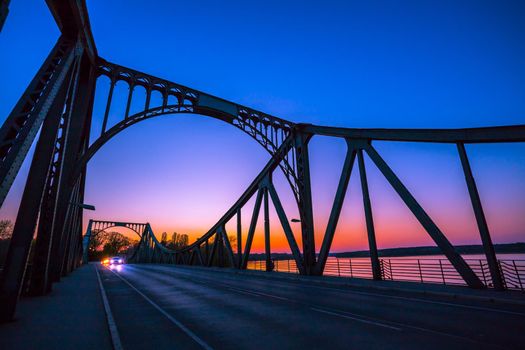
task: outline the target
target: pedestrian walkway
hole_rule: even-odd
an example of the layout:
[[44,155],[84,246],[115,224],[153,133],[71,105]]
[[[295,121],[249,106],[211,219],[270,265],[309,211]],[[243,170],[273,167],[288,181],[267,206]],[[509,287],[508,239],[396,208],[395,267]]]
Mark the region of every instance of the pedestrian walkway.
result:
[[81,267],[62,279],[60,283],[54,284],[52,293],[42,297],[32,297],[22,298],[18,305],[15,321],[8,323],[0,324],[0,349],[37,349],[41,350],[52,349],[95,349],[99,350],[112,349],[111,341],[94,265],[86,265]]

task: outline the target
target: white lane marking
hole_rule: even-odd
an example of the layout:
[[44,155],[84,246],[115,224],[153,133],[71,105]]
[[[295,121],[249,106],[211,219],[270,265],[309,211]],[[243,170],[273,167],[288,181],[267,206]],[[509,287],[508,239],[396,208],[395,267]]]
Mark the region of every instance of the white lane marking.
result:
[[[371,321],[361,318],[362,317],[370,319],[374,319],[367,316],[355,314],[342,310],[320,309],[307,304],[290,299],[288,299],[264,293],[242,289],[234,288],[225,283],[217,282],[212,279],[211,284],[222,286],[226,289],[243,294],[254,296],[264,296],[272,298],[281,299],[308,307],[315,311],[354,320],[365,323],[368,323],[383,327],[395,329],[397,331],[401,331],[404,329],[377,322]],[[479,345],[480,344],[485,344],[467,337],[430,329],[429,329],[393,321],[384,320],[393,325],[439,335],[453,338]],[[207,283],[201,281],[197,281],[191,278],[187,277],[190,274],[180,273],[179,274],[185,276],[184,279],[200,284],[209,285],[209,282]],[[344,292],[344,290],[331,288],[312,286],[313,287]],[[501,348],[497,345],[491,343],[490,346]],[[382,296],[381,294],[371,294],[373,295]],[[399,297],[401,298],[411,300],[410,298]],[[157,269],[152,269],[150,270],[154,271]],[[236,281],[230,278],[229,280]],[[177,278],[177,276],[172,277]]]
[[401,328],[395,327],[385,324],[377,322],[371,321],[354,316],[349,316],[349,314],[347,313],[343,314],[321,309],[311,307],[310,309],[314,311],[326,314],[344,318],[349,319],[363,323],[369,324],[394,330],[399,331],[403,330]]
[[[373,318],[367,316],[355,314],[343,310],[321,309],[317,308],[310,305],[289,299],[285,300],[308,307],[312,310],[340,317],[374,325],[393,329],[397,331],[402,331],[403,329],[379,322],[371,321]],[[406,324],[393,321],[385,321],[393,325],[439,335],[453,338],[479,345],[481,342],[465,337],[453,334]],[[225,283],[217,282],[212,280],[210,284],[221,285],[229,290],[252,296],[264,296],[273,298],[282,299],[281,297],[263,293],[230,287]],[[209,283],[201,282],[195,280],[187,277],[188,274],[181,273],[184,279],[200,284],[209,285]],[[321,288],[339,291],[343,291],[344,290],[330,288],[318,287]],[[500,348],[494,344],[489,345]],[[372,319],[371,320],[363,319],[364,318]]]
[[[290,299],[286,299],[287,301],[300,304],[316,311],[366,323],[370,323],[383,326],[384,327],[393,328],[399,331],[403,331],[403,327],[420,331],[453,338],[475,344],[487,344],[482,342],[458,335],[411,325],[392,321],[384,320],[390,324],[398,326],[402,328],[393,327],[379,322],[369,321],[359,317],[363,317],[374,320],[372,318],[367,316],[355,314],[343,310],[321,309],[313,307],[318,305],[310,305]],[[213,279],[207,278],[208,282],[202,281],[197,281],[189,277],[194,277],[196,276],[178,271],[173,271],[173,269],[169,269],[172,273],[172,277],[177,278],[182,278],[191,282],[205,285],[214,284],[220,286],[222,285],[226,289],[243,294],[254,296],[263,296],[280,299],[282,298],[280,297],[264,293],[234,288],[225,283],[217,282]],[[312,287],[342,292],[346,292],[345,290],[341,289],[314,286],[310,286]],[[498,345],[490,343],[489,345],[493,347],[503,349]],[[384,296],[388,297],[388,295],[370,293],[371,295],[378,296]],[[160,272],[155,268],[144,268],[148,270]],[[290,284],[282,283],[276,283],[285,286],[291,286]],[[401,299],[412,300],[411,298],[396,297]],[[229,277],[229,281],[239,281]],[[201,278],[205,278],[208,276],[201,276],[204,274],[199,274]],[[362,292],[356,292],[363,294],[369,294]],[[456,306],[456,304],[451,304],[452,306]],[[419,301],[426,302],[425,300],[421,300]]]
[[96,266],[95,265],[95,269],[99,285],[100,291],[102,297],[104,309],[105,309],[106,317],[114,350],[123,350],[123,348],[118,331],[116,324],[113,317],[105,289],[101,280],[100,275]]
[[191,338],[205,349],[208,350],[214,349],[210,346],[194,333],[190,330],[168,313],[152,300],[134,286],[126,279],[118,274],[111,270],[110,271],[112,272],[140,295],[154,307],[173,323],[178,327]]
[[[423,303],[441,305],[481,311],[485,311],[497,313],[506,314],[524,317],[525,313],[516,312],[485,307],[468,305],[462,304],[428,300],[416,298],[397,296],[385,294],[366,292],[351,290],[352,286],[347,286],[348,289],[343,289],[326,287],[308,284],[308,286],[312,288],[337,292],[348,294],[354,294],[371,296],[411,301]],[[279,280],[276,284],[283,286],[292,286],[298,283],[288,283],[285,281]],[[248,275],[260,281],[262,280],[258,276]],[[230,277],[229,281],[239,281]],[[187,275],[189,274],[179,271],[179,273]],[[171,267],[161,266],[171,270]],[[299,281],[300,283],[304,281]]]
[[317,286],[311,286],[314,288],[323,289],[332,291],[348,293],[353,294],[365,295],[379,297],[383,297],[402,300],[413,301],[423,303],[442,305],[455,307],[468,309],[472,309],[480,311],[486,311],[505,314],[509,314],[519,316],[525,316],[525,313],[514,312],[512,311],[502,310],[484,307],[475,306],[445,302],[428,300],[417,298],[405,297],[374,293],[357,291]]
[[291,299],[274,295],[269,294],[257,291],[255,292],[259,294],[259,295],[264,296],[281,300],[288,301],[292,301]]
[[257,294],[245,291],[236,289],[228,288],[228,290],[242,294],[248,295],[251,296],[255,296],[259,297],[259,295],[257,295]]
[[[397,322],[393,321],[386,321],[392,324],[401,327],[413,329],[423,332],[425,332],[453,338],[458,339],[472,343],[477,344],[484,344],[484,343],[471,339],[471,338],[444,332],[430,329],[411,325]],[[316,309],[315,311],[323,312],[325,313],[347,318],[354,319],[354,317],[365,317],[369,318],[370,317],[355,314],[344,311],[336,310]],[[502,348],[495,344],[489,344],[492,346]],[[397,329],[401,332],[402,328]]]
[[[321,309],[314,307],[310,307],[310,309],[319,312],[353,320],[393,329],[397,331],[402,331],[402,328],[392,326],[379,322],[367,320],[362,318],[374,319],[370,317],[356,314],[341,310]],[[473,340],[469,338],[453,334],[430,329],[392,321],[385,321],[400,327],[410,328],[421,331],[454,338],[473,343],[480,344],[480,342]],[[230,286],[229,290],[238,292],[244,294],[259,296],[264,296],[272,298],[283,299],[287,301],[297,302],[295,301],[264,293],[252,292],[247,290],[232,288]],[[299,302],[299,304],[306,305],[304,304]]]
[[291,299],[286,298],[257,291],[242,289],[229,287],[227,284],[218,283],[214,283],[217,285],[221,285],[229,290],[236,292],[238,292],[255,296],[259,296],[268,297],[285,301],[291,301]]

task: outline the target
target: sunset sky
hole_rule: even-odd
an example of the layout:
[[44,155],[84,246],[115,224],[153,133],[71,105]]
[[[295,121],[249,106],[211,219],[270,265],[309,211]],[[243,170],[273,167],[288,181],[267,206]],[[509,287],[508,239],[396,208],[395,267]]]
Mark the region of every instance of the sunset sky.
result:
[[[99,55],[109,61],[164,78],[296,122],[345,127],[446,128],[525,124],[525,3],[521,1],[217,1],[156,1],[145,7],[143,1],[90,1],[87,5]],[[197,115],[168,115],[145,121],[130,127],[106,144],[89,163],[85,203],[96,205],[97,211],[84,213],[86,221],[92,218],[150,223],[159,237],[162,231],[188,233],[191,241],[206,232],[230,207],[269,160],[269,154],[251,138],[227,123]],[[454,244],[476,244],[480,241],[455,145],[379,142],[373,145]],[[525,144],[497,144],[489,145],[466,145],[493,239],[497,243],[525,241]],[[5,119],[59,36],[58,28],[43,1],[18,0],[11,3],[9,16],[0,35],[0,102],[0,121]],[[368,158],[366,162],[379,248],[434,244]],[[316,136],[311,140],[310,149],[317,250],[323,236],[345,154],[345,143],[340,139]],[[356,162],[333,245],[334,251],[367,249],[367,243],[359,179]],[[15,219],[29,164],[27,159],[0,213],[0,219]],[[102,78],[97,86],[92,139],[98,138],[109,83]],[[280,173],[274,178],[289,219],[298,217],[290,188]],[[276,217],[272,211],[272,249],[278,253],[289,250]],[[261,219],[252,250],[263,251]],[[120,119],[125,101],[111,109],[110,123]],[[246,234],[254,200],[243,211],[244,230]],[[127,88],[117,87],[114,98],[127,95]],[[235,222],[226,227],[234,235]],[[300,227],[293,225],[298,240]]]

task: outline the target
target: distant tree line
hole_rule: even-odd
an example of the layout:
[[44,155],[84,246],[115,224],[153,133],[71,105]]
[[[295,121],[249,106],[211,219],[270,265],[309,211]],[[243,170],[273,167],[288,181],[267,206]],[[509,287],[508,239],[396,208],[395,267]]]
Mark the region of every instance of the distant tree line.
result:
[[[189,245],[189,236],[186,234],[181,234],[174,232],[171,236],[170,240],[168,240],[168,236],[167,232],[162,232],[160,243],[166,247],[172,249],[180,249],[185,247]],[[236,236],[232,235],[228,237],[233,250],[237,248],[237,241]]]
[[0,220],[0,267],[4,265],[5,258],[6,258],[13,230],[13,224],[11,220]]
[[165,231],[161,235],[161,239],[160,243],[166,247],[170,249],[176,250],[181,249],[189,245],[189,238],[187,234],[182,234],[175,232],[171,235],[170,240],[168,240],[168,235]]
[[129,238],[118,232],[110,232],[102,230],[92,230],[88,252],[90,260],[99,260],[105,257],[108,257],[126,253],[130,250],[133,249],[136,244],[138,244],[138,240]]

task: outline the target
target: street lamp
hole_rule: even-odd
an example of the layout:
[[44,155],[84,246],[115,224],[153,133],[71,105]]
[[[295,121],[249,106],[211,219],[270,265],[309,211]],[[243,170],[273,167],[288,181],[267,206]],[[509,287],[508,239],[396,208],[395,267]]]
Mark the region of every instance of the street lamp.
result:
[[95,210],[95,206],[93,205],[86,204],[82,203],[78,203],[70,202],[71,205],[77,206],[83,209],[90,210]]

